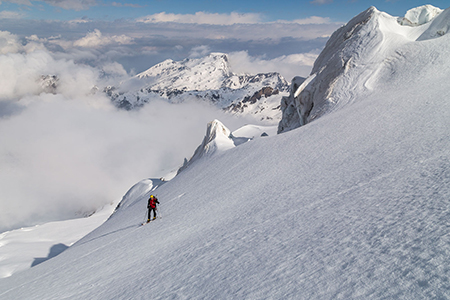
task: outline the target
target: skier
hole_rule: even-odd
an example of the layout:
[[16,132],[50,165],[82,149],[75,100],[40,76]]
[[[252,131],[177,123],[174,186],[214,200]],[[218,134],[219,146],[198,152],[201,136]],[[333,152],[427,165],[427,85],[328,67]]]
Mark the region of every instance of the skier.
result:
[[157,198],[153,195],[151,195],[148,201],[148,206],[147,204],[148,212],[148,218],[147,223],[150,222],[151,218],[151,211],[153,211],[153,216],[154,214],[153,220],[157,219],[156,218],[156,211],[157,209],[156,204],[159,204],[159,202]]

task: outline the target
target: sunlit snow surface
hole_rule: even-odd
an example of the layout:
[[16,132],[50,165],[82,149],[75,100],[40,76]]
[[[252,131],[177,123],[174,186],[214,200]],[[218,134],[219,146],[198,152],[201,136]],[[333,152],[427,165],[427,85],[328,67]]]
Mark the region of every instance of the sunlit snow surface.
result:
[[51,222],[40,225],[4,232],[0,234],[0,278],[8,277],[16,273],[37,265],[61,253],[74,243],[99,226],[106,220],[113,211],[114,206],[108,206],[89,217],[55,222]]
[[[280,135],[253,140],[208,158],[198,160],[179,175],[154,191],[161,202],[160,213],[163,218],[142,227],[138,226],[145,214],[148,192],[138,193],[132,197],[102,226],[56,257],[28,270],[0,280],[0,299],[445,299],[450,297],[450,100],[450,93],[446,81],[450,73],[449,34],[426,41],[397,40],[393,45],[398,55],[390,56],[385,66],[373,74],[369,91],[359,98],[356,90],[352,101],[302,127]],[[381,55],[394,52],[384,50]],[[141,191],[148,191],[144,184]]]

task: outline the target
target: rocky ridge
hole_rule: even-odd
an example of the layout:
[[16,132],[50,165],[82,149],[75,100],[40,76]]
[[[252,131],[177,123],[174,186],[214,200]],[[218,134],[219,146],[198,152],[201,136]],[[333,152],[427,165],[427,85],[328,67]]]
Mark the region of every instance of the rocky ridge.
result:
[[277,122],[281,119],[280,105],[281,97],[289,92],[289,83],[278,73],[262,73],[254,75],[248,74],[237,74],[232,72],[232,68],[227,55],[222,53],[213,53],[205,57],[196,59],[187,59],[180,61],[166,60],[137,75],[118,87],[111,86],[103,89],[117,107],[128,110],[137,109],[157,98],[166,100],[171,103],[178,103],[193,99],[208,102],[230,113],[256,115],[259,119]]

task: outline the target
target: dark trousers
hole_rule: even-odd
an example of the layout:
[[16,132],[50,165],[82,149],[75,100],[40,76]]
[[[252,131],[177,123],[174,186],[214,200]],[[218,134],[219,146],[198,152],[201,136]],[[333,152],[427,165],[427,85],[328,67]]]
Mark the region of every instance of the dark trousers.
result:
[[148,211],[148,219],[151,219],[151,212],[153,211],[154,218],[156,218],[156,207],[154,208],[149,208]]

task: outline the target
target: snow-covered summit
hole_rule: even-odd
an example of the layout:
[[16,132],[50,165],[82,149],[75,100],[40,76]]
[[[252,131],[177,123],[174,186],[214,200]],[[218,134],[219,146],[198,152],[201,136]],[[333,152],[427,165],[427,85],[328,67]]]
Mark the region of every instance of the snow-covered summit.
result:
[[450,28],[450,9],[447,9],[434,18],[427,29],[424,31],[418,39],[418,41],[422,41],[441,37],[447,34]]
[[398,18],[398,22],[402,25],[413,26],[419,26],[427,23],[434,19],[438,15],[443,11],[442,9],[435,7],[431,5],[425,5],[419,7],[408,10],[404,17]]
[[178,172],[179,173],[185,169],[190,165],[203,157],[207,157],[210,158],[215,155],[215,154],[235,147],[235,141],[232,135],[230,130],[222,123],[218,120],[213,120],[207,124],[207,128],[205,136],[201,144],[197,148],[194,153],[190,160],[185,160],[183,165]]
[[220,153],[238,146],[256,138],[271,136],[276,134],[276,126],[270,126],[252,125],[248,124],[232,132],[221,122],[217,119],[208,123],[206,133],[201,144],[198,146],[193,155],[189,160],[185,159],[182,167],[178,170],[177,175],[201,159],[210,159]]
[[232,63],[225,53],[213,53],[205,57],[180,61],[166,60],[135,76],[118,87],[109,87],[105,89],[106,93],[118,107],[130,110],[141,107],[156,98],[165,100],[172,103],[179,103],[191,99],[209,102],[220,108],[235,114],[253,115],[257,118],[271,122],[278,122],[281,117],[279,106],[281,97],[289,91],[289,84],[279,73],[239,74],[232,72]]
[[[164,61],[137,75],[136,78],[142,79],[153,78],[156,82],[150,86],[152,90],[163,90],[168,88],[180,90],[214,90],[219,89],[225,85],[224,82],[231,74],[230,67],[227,55],[222,53],[212,53],[204,58],[190,59],[188,58],[180,62],[174,61],[170,59]],[[230,84],[229,88],[236,88],[237,85]]]
[[[432,20],[421,26],[403,26],[397,22],[397,18],[379,11],[375,7],[371,7],[354,18],[344,26],[337,30],[330,38],[325,47],[315,62],[311,74],[295,92],[294,96],[282,106],[283,115],[279,127],[279,132],[284,132],[305,124],[319,117],[358,101],[362,96],[373,92],[380,87],[376,84],[382,76],[409,77],[422,68],[426,68],[430,61],[427,53],[418,51],[423,57],[417,60],[405,58],[410,55],[413,48],[420,50],[424,46],[419,42],[427,37],[435,38],[441,36],[447,32],[449,23],[448,10],[438,14],[424,14],[429,17],[420,17],[421,22],[428,18]],[[427,6],[413,11],[414,12],[429,12],[434,10]],[[433,49],[438,52],[444,49]]]

